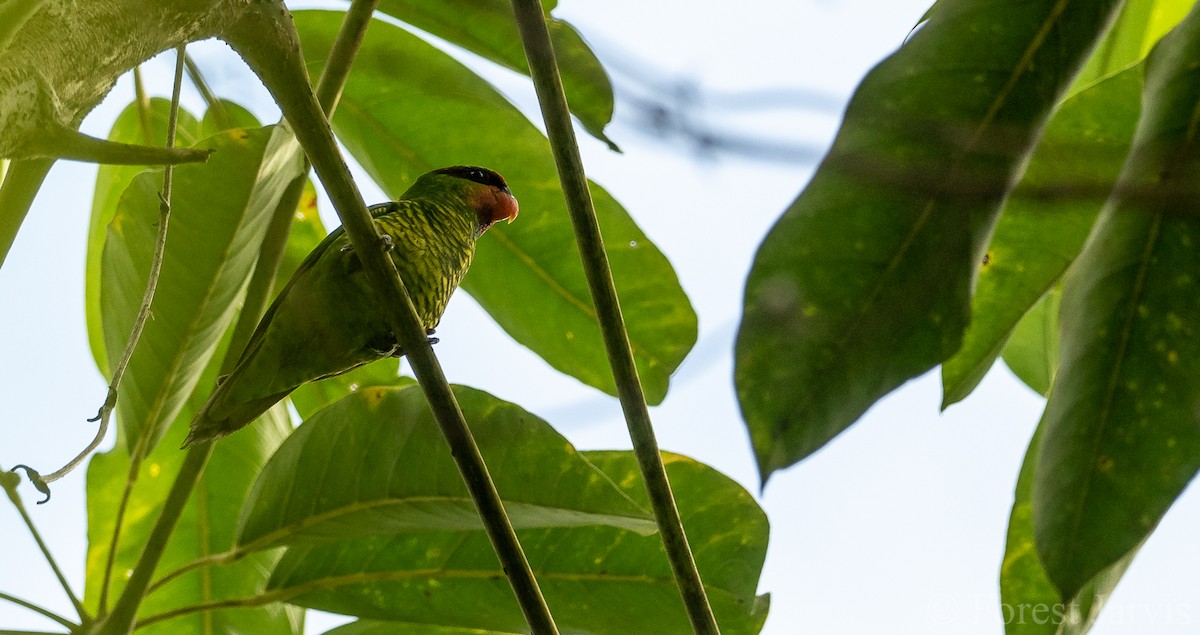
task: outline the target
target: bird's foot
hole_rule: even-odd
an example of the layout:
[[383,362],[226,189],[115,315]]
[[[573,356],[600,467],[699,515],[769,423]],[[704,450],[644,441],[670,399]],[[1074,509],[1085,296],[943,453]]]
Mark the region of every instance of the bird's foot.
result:
[[382,251],[386,253],[391,251],[395,249],[395,245],[392,239],[392,237],[388,234],[385,233],[380,235],[380,239],[381,247]]
[[430,346],[434,345],[438,343],[439,343],[440,339],[436,337],[428,337],[427,340]]

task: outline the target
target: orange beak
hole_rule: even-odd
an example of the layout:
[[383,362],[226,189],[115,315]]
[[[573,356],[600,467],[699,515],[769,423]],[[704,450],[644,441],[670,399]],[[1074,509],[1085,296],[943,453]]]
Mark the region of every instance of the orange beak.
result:
[[518,216],[519,210],[519,203],[512,193],[506,189],[498,189],[494,191],[494,201],[492,207],[492,212],[491,221],[494,223],[506,219],[510,223]]

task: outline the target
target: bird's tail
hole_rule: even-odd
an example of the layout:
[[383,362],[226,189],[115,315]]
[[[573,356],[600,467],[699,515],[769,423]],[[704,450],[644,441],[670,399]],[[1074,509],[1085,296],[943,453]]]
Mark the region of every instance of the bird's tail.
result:
[[213,441],[230,434],[248,425],[291,392],[290,390],[238,404],[228,404],[228,381],[218,385],[190,425],[190,430],[181,447],[186,448],[194,444]]

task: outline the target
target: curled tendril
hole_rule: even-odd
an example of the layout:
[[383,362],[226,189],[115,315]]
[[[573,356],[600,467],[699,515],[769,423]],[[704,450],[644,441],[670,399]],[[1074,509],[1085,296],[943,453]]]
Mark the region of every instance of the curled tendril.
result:
[[25,470],[27,477],[35,488],[45,496],[44,500],[37,501],[38,506],[51,500],[51,491],[49,486],[38,471],[24,464],[17,464],[9,472],[14,473],[19,469]]

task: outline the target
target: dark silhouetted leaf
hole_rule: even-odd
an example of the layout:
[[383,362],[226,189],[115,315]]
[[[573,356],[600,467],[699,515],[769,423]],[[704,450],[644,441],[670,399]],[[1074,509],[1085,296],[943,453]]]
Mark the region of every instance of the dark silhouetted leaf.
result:
[[1193,293],[1200,267],[1200,188],[1200,159],[1195,136],[1200,83],[1200,9],[1195,9],[1179,27],[1164,38],[1147,59],[1144,107],[1131,153],[1109,204],[1065,282],[1061,304],[1062,338],[1059,368],[1044,416],[1045,436],[1037,458],[1032,495],[1036,546],[1049,579],[1064,597],[1073,597],[1084,585],[1140,545],[1200,467],[1200,432],[1195,407],[1200,401],[1200,294]]
[[899,50],[869,73],[855,93],[834,145],[805,190],[779,220],[760,247],[747,282],[744,318],[738,333],[735,376],[741,408],[751,434],[762,478],[811,454],[851,424],[880,397],[951,356],[961,346],[974,279],[1001,206],[1051,112],[1120,2],[1067,3],[1045,0],[1015,4],[978,0],[941,4]]
[[972,315],[961,349],[942,366],[943,409],[967,396],[992,366],[1022,316],[1054,286],[1078,254],[1121,169],[1135,129],[1141,101],[1142,67],[1138,65],[1107,79],[1066,100],[1052,119],[1021,181],[1006,204],[987,251],[971,303]]
[[1102,573],[1080,591],[1073,602],[1065,602],[1048,579],[1035,549],[1032,513],[1032,489],[1035,465],[1044,428],[1040,425],[1026,453],[1016,488],[1015,499],[1009,523],[1005,556],[1000,570],[1001,611],[1006,635],[1084,635],[1099,615],[1100,610],[1133,558],[1132,552]]

